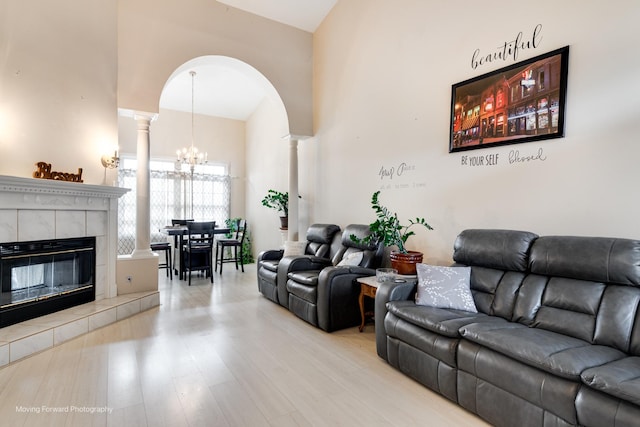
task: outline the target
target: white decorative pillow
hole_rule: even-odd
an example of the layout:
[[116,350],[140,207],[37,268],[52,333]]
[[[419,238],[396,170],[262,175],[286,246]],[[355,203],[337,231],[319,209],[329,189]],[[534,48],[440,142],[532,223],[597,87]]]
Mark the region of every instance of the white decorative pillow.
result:
[[474,302],[470,288],[470,267],[452,267],[432,266],[418,263],[417,266],[417,275],[418,279],[416,299],[416,304],[440,308],[445,308],[462,310],[470,312],[477,313],[477,309]]
[[308,242],[306,241],[286,241],[284,247],[284,252],[283,256],[300,256],[305,254],[306,247]]
[[342,259],[337,265],[338,266],[357,266],[362,262],[363,256],[363,252],[353,252],[349,254],[345,254],[345,255]]

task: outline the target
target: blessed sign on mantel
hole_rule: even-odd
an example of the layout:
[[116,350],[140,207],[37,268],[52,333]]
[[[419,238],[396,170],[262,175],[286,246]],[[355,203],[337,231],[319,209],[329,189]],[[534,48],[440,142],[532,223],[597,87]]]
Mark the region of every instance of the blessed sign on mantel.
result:
[[36,162],[37,170],[33,174],[33,178],[46,179],[57,180],[82,183],[82,174],[83,168],[78,168],[78,174],[64,172],[60,172],[52,171],[52,165],[48,163],[44,162]]

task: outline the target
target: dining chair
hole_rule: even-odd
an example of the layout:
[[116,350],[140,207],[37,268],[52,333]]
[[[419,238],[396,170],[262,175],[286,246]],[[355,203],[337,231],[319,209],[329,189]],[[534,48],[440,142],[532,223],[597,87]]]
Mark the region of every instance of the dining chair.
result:
[[210,277],[211,284],[213,281],[212,261],[214,237],[215,221],[209,222],[189,222],[186,224],[188,228],[188,239],[184,246],[184,271],[188,276],[188,285],[191,286],[191,276],[193,271],[204,271],[205,275]]
[[[243,257],[243,245],[247,230],[247,220],[239,219],[236,223],[235,237],[231,238],[221,238],[217,240],[215,257],[216,263],[215,268],[216,272],[219,263],[220,267],[220,275],[222,273],[223,263],[235,262],[236,270],[238,269],[238,264],[240,264],[242,272],[244,272]],[[225,248],[232,248],[231,253],[231,257],[225,257]],[[218,257],[218,252],[221,255]]]
[[165,258],[164,262],[159,262],[158,269],[167,269],[167,275],[172,281],[173,275],[173,270],[171,252],[171,244],[168,242],[155,242],[150,244],[150,248],[152,251],[157,253],[164,252],[164,256]]
[[[176,270],[176,274],[182,279],[183,268],[182,267],[182,262],[183,260],[181,256],[183,252],[183,248],[186,235],[174,235],[174,246],[173,261],[173,265]],[[193,222],[195,219],[171,219],[171,226],[186,226],[188,222]],[[175,260],[179,260],[179,265]],[[180,266],[180,270],[178,271],[178,266]]]

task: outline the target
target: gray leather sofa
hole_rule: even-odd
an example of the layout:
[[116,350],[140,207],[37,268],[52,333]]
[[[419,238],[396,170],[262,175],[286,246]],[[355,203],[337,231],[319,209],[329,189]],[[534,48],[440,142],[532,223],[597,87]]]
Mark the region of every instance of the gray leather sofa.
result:
[[280,305],[286,300],[288,309],[297,316],[311,324],[329,332],[360,324],[360,316],[358,298],[360,288],[355,279],[361,277],[375,275],[375,269],[381,265],[383,250],[382,244],[370,244],[358,243],[351,239],[351,234],[362,239],[370,233],[368,225],[353,224],[345,227],[343,234],[336,234],[330,247],[329,258],[311,257],[284,257],[278,264],[278,286],[281,291],[280,284],[286,283],[285,293],[279,294]]
[[455,241],[453,258],[456,264],[471,267],[471,289],[478,313],[415,305],[416,284],[383,284],[376,294],[376,344],[378,355],[397,369],[491,423],[500,426],[640,426],[640,245],[640,241],[624,239],[568,236],[537,236],[532,233],[507,230],[465,230]]
[[[283,289],[278,290],[278,265],[284,254],[284,249],[278,250],[268,250],[260,253],[257,260],[257,278],[259,291],[266,297],[274,302],[279,303],[285,307],[288,307],[288,297],[281,302],[278,296],[280,294],[287,296],[286,289],[286,280],[279,286]],[[328,259],[330,251],[330,246],[334,239],[334,237],[340,230],[340,226],[333,224],[313,224],[307,229],[306,236],[306,240],[305,255]]]

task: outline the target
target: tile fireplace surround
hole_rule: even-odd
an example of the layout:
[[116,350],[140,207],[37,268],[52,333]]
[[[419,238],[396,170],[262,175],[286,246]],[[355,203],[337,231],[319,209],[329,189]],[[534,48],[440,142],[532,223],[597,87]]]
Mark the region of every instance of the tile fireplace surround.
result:
[[0,368],[10,363],[100,327],[158,305],[159,296],[157,291],[118,296],[116,282],[117,236],[117,200],[129,190],[124,188],[51,180],[5,176],[0,175],[0,242],[27,241],[92,236],[96,236],[96,297],[95,301],[0,329]]

